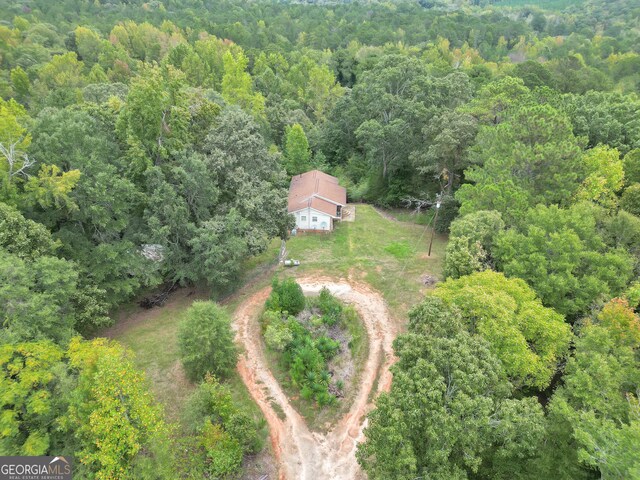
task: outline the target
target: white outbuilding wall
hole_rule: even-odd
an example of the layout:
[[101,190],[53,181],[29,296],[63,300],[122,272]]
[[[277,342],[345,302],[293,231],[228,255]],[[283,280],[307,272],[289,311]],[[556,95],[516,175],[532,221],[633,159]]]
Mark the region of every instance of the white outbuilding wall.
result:
[[329,215],[311,208],[312,207],[308,207],[293,213],[296,219],[296,228],[307,230],[332,230],[332,217]]

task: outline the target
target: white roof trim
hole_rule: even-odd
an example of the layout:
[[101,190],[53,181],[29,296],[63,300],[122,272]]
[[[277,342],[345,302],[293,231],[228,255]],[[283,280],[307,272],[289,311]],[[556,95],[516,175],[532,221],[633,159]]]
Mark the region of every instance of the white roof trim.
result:
[[320,211],[315,209],[311,207],[305,207],[300,209],[289,212],[287,213],[292,214],[299,212],[308,210],[311,211],[315,212],[321,215],[325,215],[335,219],[339,219],[341,217],[331,215],[325,212]]

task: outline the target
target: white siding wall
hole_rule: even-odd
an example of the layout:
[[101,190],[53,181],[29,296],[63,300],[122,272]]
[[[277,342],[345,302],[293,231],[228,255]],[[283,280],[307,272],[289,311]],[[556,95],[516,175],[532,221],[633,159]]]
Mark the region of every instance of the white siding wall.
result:
[[296,220],[296,228],[311,230],[331,230],[332,222],[331,216],[308,207],[307,208],[294,213]]

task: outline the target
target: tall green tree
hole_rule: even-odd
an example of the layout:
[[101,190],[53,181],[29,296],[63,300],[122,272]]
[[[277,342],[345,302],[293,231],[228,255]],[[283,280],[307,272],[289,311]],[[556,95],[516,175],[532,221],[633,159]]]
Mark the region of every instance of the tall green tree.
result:
[[53,254],[59,245],[52,237],[48,229],[43,225],[26,218],[16,209],[4,203],[0,203],[0,248],[3,248],[7,253],[13,254],[22,259],[32,260],[41,256]]
[[462,108],[463,111],[467,111],[476,118],[482,124],[491,124],[496,125],[502,122],[511,111],[521,106],[530,102],[531,92],[524,84],[522,79],[507,76],[489,83],[481,88],[476,96],[469,104]]
[[38,342],[0,345],[0,387],[4,393],[0,398],[0,404],[3,413],[0,419],[0,454],[5,455],[27,455],[32,456],[47,455],[55,444],[56,430],[60,417],[64,412],[64,402],[60,398],[55,384],[63,379],[55,377],[60,368],[64,352],[56,345],[48,341]]
[[171,455],[166,447],[169,430],[161,418],[161,411],[147,390],[144,375],[135,369],[130,353],[116,343],[103,339],[87,342],[75,337],[66,349],[47,341],[0,345],[0,384],[4,393],[0,400],[2,406],[0,448],[3,455],[73,455],[75,459],[74,472],[84,478],[149,478],[149,472],[153,471],[153,478],[175,478],[171,466]]
[[238,50],[234,55],[230,51],[226,52],[223,58],[224,64],[224,75],[222,79],[221,93],[223,97],[229,104],[238,105],[258,119],[264,115],[264,97],[258,92],[254,92],[253,88],[251,75],[246,70],[248,64],[248,60],[242,50]]
[[34,89],[41,103],[47,106],[62,107],[76,103],[80,94],[80,90],[86,83],[86,79],[83,73],[84,63],[79,60],[75,52],[69,52],[58,55],[54,55],[49,62],[42,66],[38,73],[38,81],[34,84]]
[[479,211],[475,212],[459,217],[451,223],[449,239],[446,249],[444,272],[446,277],[458,278],[475,272],[495,268],[495,262],[492,253],[496,237],[506,227],[499,211]]
[[393,345],[400,361],[393,367],[394,380],[390,392],[381,394],[376,403],[376,407],[369,415],[365,442],[358,445],[356,457],[371,479],[412,479],[426,475],[434,479],[501,478],[524,477],[544,434],[542,409],[534,398],[510,399],[512,388],[507,380],[499,360],[490,352],[489,345],[481,338],[466,331],[458,314],[432,298],[415,307],[410,314],[409,332],[398,337]]
[[[425,148],[422,130],[437,114],[457,107],[471,97],[471,87],[468,76],[461,72],[455,72],[441,78],[429,75],[426,63],[405,55],[391,54],[380,57],[361,77],[361,81],[355,85],[350,95],[340,100],[324,126],[324,149],[330,161],[348,162],[357,156],[363,156],[366,162],[366,174],[369,180],[369,197],[388,203],[398,203],[409,194],[424,193],[425,187],[434,189],[433,175],[412,175],[414,167],[410,159],[416,157],[426,172],[431,165],[424,162]],[[433,166],[429,173],[438,167]]]
[[285,129],[284,149],[285,167],[288,175],[296,175],[308,171],[311,167],[311,153],[308,141],[304,131],[300,124],[295,124]]
[[26,261],[0,248],[0,319],[3,327],[0,331],[0,342],[21,342],[47,339],[62,343],[68,341],[73,335],[75,323],[73,299],[78,289],[78,275],[77,270],[72,263],[52,256],[40,256],[31,261]]
[[574,320],[579,315],[587,312],[593,304],[620,294],[632,276],[634,259],[624,249],[608,248],[598,230],[594,207],[588,204],[577,204],[568,209],[540,205],[529,210],[519,226],[510,229],[498,235],[494,252],[498,268],[508,276],[522,278],[530,284],[545,304]]
[[458,184],[463,170],[469,166],[468,149],[474,142],[477,131],[476,120],[471,116],[457,111],[447,110],[428,123],[423,129],[425,144],[428,148],[424,152],[414,153],[413,159],[420,173],[433,175],[439,178],[444,191],[451,196],[454,187]]
[[552,309],[544,307],[531,288],[522,280],[516,278],[508,279],[503,274],[490,271],[484,271],[465,276],[455,280],[451,279],[437,286],[434,295],[442,299],[446,304],[459,308],[463,320],[471,332],[476,332],[488,342],[492,352],[501,361],[505,371],[516,387],[529,386],[542,390],[548,386],[559,364],[567,354],[571,335],[570,326],[564,322],[564,318]]
[[186,85],[184,73],[169,66],[161,68],[149,67],[133,81],[124,106],[118,118],[117,129],[121,139],[127,143],[130,148],[140,150],[143,155],[141,159],[135,159],[137,164],[135,168],[142,173],[150,164],[159,164],[168,159],[171,154],[181,150],[189,140],[189,112],[184,89]]
[[154,464],[155,475],[159,478],[171,477],[171,459],[166,444],[170,431],[162,419],[162,410],[153,400],[146,387],[144,374],[136,370],[130,353],[117,343],[102,339],[85,342],[76,337],[69,346],[68,355],[69,367],[77,376],[74,390],[70,394],[68,411],[60,421],[62,430],[69,434],[69,441],[64,447],[73,452],[77,460],[76,467],[78,475],[105,479],[112,478],[131,479],[140,478],[140,471],[147,462]]
[[563,95],[559,102],[559,108],[565,111],[572,124],[575,135],[587,137],[589,147],[593,148],[600,144],[609,146],[618,149],[621,153],[625,154],[632,149],[640,148],[640,131],[637,118],[640,111],[640,100],[636,94],[627,95],[615,92],[602,92],[593,91],[580,95]]
[[31,87],[31,83],[29,77],[23,68],[19,66],[11,70],[10,74],[11,82],[16,94],[16,97],[21,103],[25,103],[28,99],[30,93]]
[[575,193],[584,175],[584,171],[579,140],[574,137],[568,119],[562,113],[547,105],[538,105],[529,107],[522,107],[496,126],[486,126],[481,129],[471,156],[474,165],[465,171],[465,179],[472,182],[461,186],[455,196],[462,204],[460,212],[464,214],[479,210],[497,210],[508,217],[521,217],[529,206],[537,204],[567,203]]
[[204,379],[206,373],[210,373],[219,377],[227,377],[235,367],[237,356],[230,319],[227,313],[215,303],[210,301],[195,301],[187,312],[185,319],[179,324],[178,343],[181,358],[187,374],[193,381]]
[[620,203],[621,208],[632,214],[636,215],[636,216],[640,215],[640,183],[635,183],[626,188],[623,193],[621,198]]
[[586,176],[581,185],[576,193],[576,200],[588,200],[607,208],[611,209],[618,205],[618,193],[622,189],[624,182],[624,176],[623,163],[617,150],[609,147],[598,146],[584,153],[583,160],[586,172]]
[[146,261],[139,253],[135,236],[139,210],[144,201],[142,193],[127,176],[128,167],[120,145],[113,137],[115,115],[105,107],[85,108],[45,109],[37,117],[34,128],[34,138],[31,149],[35,158],[45,158],[63,171],[81,171],[81,177],[69,197],[77,209],[52,212],[46,209],[35,209],[30,213],[37,219],[48,224],[54,235],[62,244],[60,251],[66,258],[76,261],[83,271],[83,277],[105,292],[108,303],[117,304],[129,298],[142,286],[156,284],[155,266]]
[[640,320],[623,300],[615,299],[606,305],[596,318],[584,320],[575,343],[575,353],[566,365],[563,384],[554,394],[550,402],[548,419],[549,441],[544,450],[542,458],[548,473],[559,479],[592,478],[595,470],[602,478],[620,479],[636,477],[640,467],[636,453],[637,445],[640,440],[640,422],[637,397],[640,380],[637,350],[640,343]]
[[17,203],[18,185],[28,174],[35,163],[27,155],[26,151],[31,142],[31,136],[28,132],[27,127],[31,120],[24,107],[13,99],[6,101],[0,98],[0,200]]
[[640,183],[640,147],[629,152],[624,156],[623,161],[625,176],[625,181],[627,184]]

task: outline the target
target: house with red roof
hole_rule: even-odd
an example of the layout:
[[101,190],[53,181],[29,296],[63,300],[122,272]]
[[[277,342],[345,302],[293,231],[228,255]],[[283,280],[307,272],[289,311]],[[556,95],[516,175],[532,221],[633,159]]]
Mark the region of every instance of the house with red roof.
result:
[[340,185],[337,178],[317,170],[313,170],[302,174],[294,176],[291,181],[288,200],[288,212],[294,215],[296,220],[296,228],[302,230],[333,230],[334,222],[342,219],[342,210],[347,200],[346,189]]

